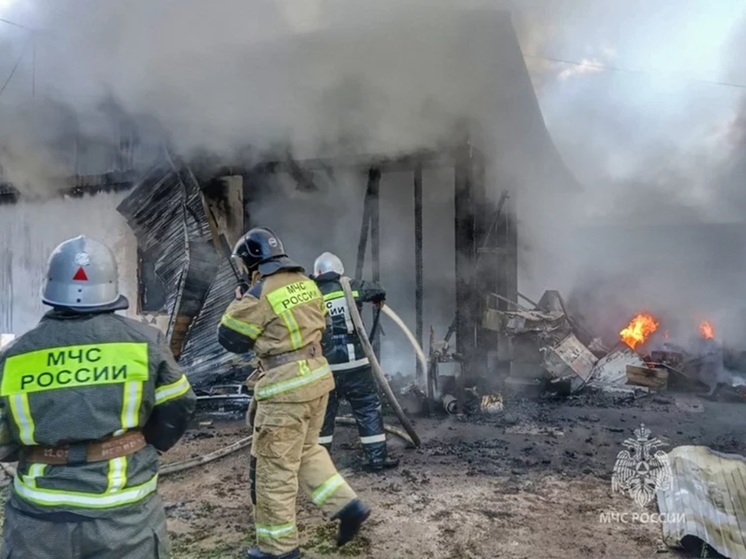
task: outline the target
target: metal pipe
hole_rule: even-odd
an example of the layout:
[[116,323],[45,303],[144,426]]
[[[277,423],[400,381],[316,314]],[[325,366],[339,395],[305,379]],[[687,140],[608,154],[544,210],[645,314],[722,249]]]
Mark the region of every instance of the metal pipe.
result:
[[533,301],[521,293],[519,292],[517,292],[518,297],[533,305],[534,308],[538,308],[538,304]]

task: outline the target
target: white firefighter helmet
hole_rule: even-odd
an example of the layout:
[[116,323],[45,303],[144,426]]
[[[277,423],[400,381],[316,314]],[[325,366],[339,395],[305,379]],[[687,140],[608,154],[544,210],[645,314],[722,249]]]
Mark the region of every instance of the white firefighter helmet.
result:
[[106,245],[84,236],[79,236],[63,242],[54,250],[49,258],[42,296],[43,302],[49,306],[66,308],[81,312],[94,312],[104,310],[123,310],[129,307],[127,299],[119,292],[117,263],[113,253]]
[[335,255],[329,252],[324,252],[314,261],[314,275],[318,277],[319,276],[326,273],[333,272],[339,275],[344,275],[344,267],[342,261]]

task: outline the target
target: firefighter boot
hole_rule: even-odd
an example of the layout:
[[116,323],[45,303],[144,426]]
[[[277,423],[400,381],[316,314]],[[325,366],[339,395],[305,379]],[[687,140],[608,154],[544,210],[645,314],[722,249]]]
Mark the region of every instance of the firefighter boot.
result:
[[398,467],[399,463],[399,459],[387,456],[381,461],[372,461],[365,465],[364,468],[366,471],[373,472],[379,472],[384,470],[391,469]]
[[280,555],[275,555],[262,552],[257,545],[248,550],[246,557],[248,559],[301,559],[301,554],[298,548],[287,553]]
[[355,537],[359,531],[362,524],[370,515],[370,508],[358,499],[354,499],[333,516],[332,520],[340,520],[337,543],[338,548],[343,546]]
[[370,472],[380,472],[384,470],[395,468],[399,465],[399,459],[390,457],[388,451],[385,439],[384,440],[366,444],[363,445],[366,463],[363,470]]

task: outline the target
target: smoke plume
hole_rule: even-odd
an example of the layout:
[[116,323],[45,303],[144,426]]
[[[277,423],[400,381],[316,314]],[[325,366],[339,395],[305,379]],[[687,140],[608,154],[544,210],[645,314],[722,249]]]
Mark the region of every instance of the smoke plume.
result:
[[[746,205],[743,89],[712,82],[746,83],[739,57],[746,46],[744,7],[736,0],[715,3],[681,0],[673,4],[647,1],[515,0],[436,1],[268,0],[132,0],[128,2],[26,0],[2,15],[34,28],[35,58],[26,56],[0,100],[0,162],[7,177],[28,193],[53,190],[57,176],[72,165],[64,139],[80,129],[93,138],[104,138],[113,125],[101,108],[106,102],[150,124],[151,137],[160,136],[183,155],[205,150],[228,159],[248,145],[259,151],[283,148],[302,158],[349,153],[395,155],[452,141],[458,122],[476,123],[477,141],[490,156],[493,194],[512,188],[520,221],[521,290],[537,298],[545,288],[557,288],[572,296],[598,331],[620,329],[639,307],[677,316],[728,314],[746,269],[745,257],[738,250]],[[285,185],[286,198],[265,195],[252,216],[277,227],[307,266],[323,250],[338,251],[352,268],[365,179],[338,172],[318,179],[324,195],[316,199]],[[452,222],[452,176],[432,172],[426,192],[426,294],[431,321],[443,329],[453,311],[453,238],[441,225]],[[392,305],[411,323],[411,315],[396,306],[409,306],[413,287],[412,268],[411,176],[391,177],[382,190],[384,280],[393,290]],[[544,122],[531,116],[533,96],[518,88],[525,60],[558,155],[537,139]],[[500,43],[504,30],[493,17],[498,8],[510,11],[525,59]],[[0,37],[0,50],[12,62],[30,33],[15,28]],[[728,318],[739,333],[746,334],[742,321]],[[557,173],[561,156],[571,173]],[[520,65],[503,63],[514,54]],[[712,224],[740,224],[717,229]]]

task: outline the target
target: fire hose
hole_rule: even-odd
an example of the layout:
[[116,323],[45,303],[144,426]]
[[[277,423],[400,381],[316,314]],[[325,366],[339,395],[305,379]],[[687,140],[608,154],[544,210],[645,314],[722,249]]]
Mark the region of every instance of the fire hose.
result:
[[420,363],[424,370],[427,370],[428,363],[423,351],[412,332],[408,329],[401,318],[389,307],[384,305],[381,310],[398,325],[412,346]]
[[365,353],[370,362],[374,377],[400,422],[416,447],[421,446],[421,441],[414,428],[411,422],[402,409],[391,388],[376,357],[365,329],[352,292],[348,278],[343,276],[339,280],[344,292],[348,308],[355,328],[362,344]]

